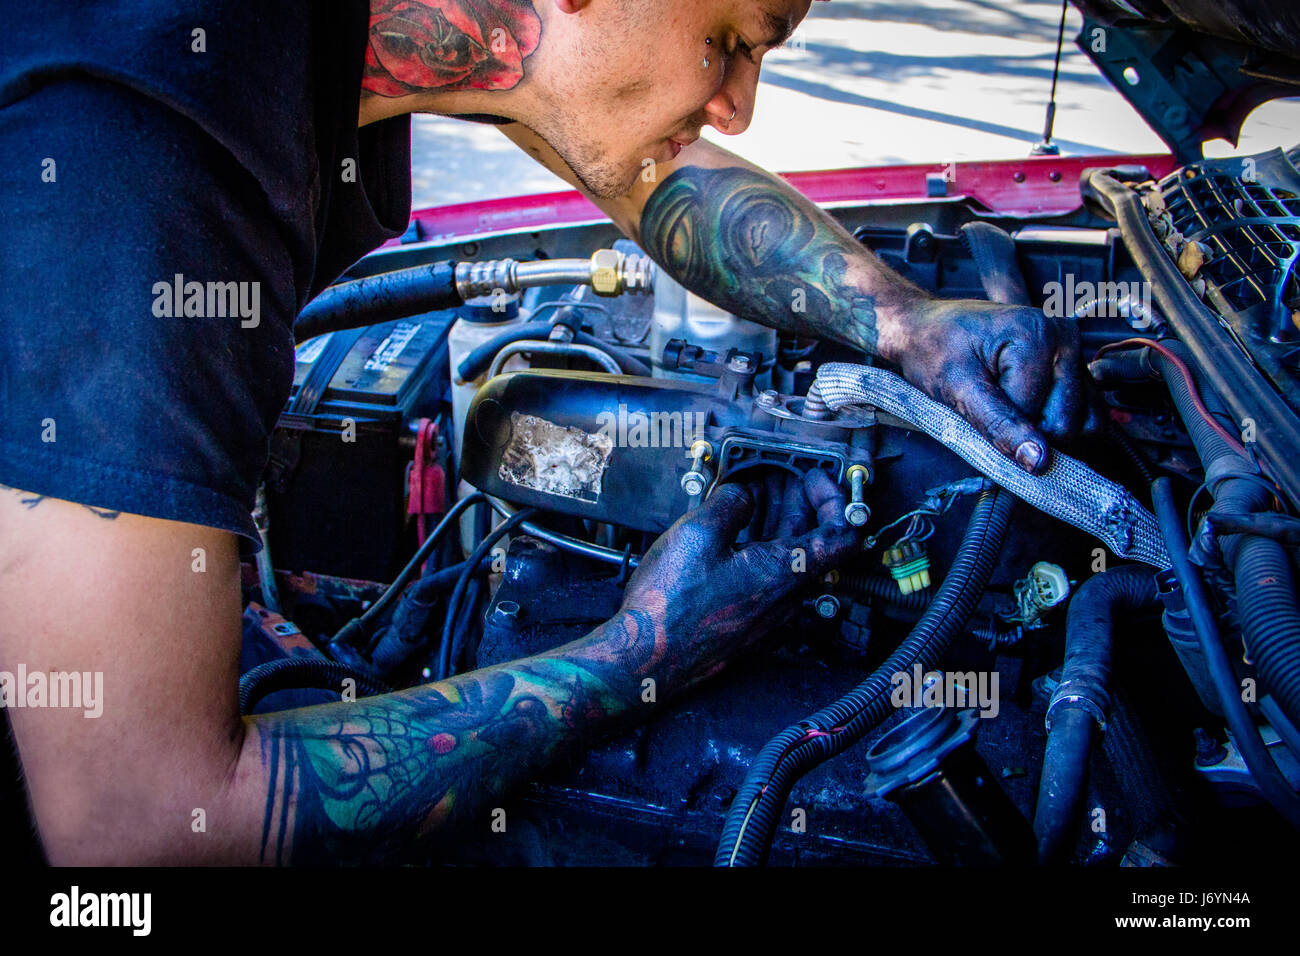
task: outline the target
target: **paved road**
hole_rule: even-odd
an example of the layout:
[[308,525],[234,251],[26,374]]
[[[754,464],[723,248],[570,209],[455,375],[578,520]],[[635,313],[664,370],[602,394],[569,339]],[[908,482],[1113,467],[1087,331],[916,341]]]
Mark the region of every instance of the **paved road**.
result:
[[[1060,9],[1059,0],[835,0],[815,5],[788,48],[766,56],[754,122],[743,135],[730,137],[711,131],[705,135],[765,168],[782,171],[879,164],[1021,157],[1040,136],[1050,83]],[[432,116],[418,116],[413,124],[414,208],[568,187],[491,128]],[[1063,151],[1159,152],[1164,145],[1073,45],[1080,17],[1071,7],[1058,96],[1056,135]],[[1263,106],[1248,124],[1241,147],[1246,151],[1300,142],[1300,99]],[[1225,155],[1231,148],[1219,141],[1208,152]]]

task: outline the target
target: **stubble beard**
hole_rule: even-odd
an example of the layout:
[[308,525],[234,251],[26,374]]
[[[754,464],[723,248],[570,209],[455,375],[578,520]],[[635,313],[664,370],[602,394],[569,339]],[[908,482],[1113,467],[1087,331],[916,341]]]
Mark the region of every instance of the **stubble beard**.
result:
[[599,199],[612,200],[625,196],[635,184],[640,168],[629,169],[604,159],[599,148],[584,142],[584,138],[572,121],[575,117],[567,116],[560,118],[552,129],[538,133],[551,147],[579,181],[587,192]]

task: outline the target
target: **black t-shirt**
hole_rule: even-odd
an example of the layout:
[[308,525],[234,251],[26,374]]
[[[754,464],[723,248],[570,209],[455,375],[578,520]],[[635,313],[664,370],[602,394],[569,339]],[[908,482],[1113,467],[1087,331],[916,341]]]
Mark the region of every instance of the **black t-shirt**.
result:
[[212,526],[255,538],[250,511],[268,452],[268,438],[287,397],[293,374],[292,321],[303,304],[366,252],[406,229],[410,208],[409,118],[403,117],[356,129],[368,20],[366,0],[210,0],[28,3],[0,0],[0,484],[102,508]]

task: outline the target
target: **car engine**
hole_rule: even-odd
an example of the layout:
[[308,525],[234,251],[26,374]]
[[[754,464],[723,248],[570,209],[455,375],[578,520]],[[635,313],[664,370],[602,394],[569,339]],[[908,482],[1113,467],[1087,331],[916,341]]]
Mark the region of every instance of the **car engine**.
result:
[[1241,861],[1295,846],[1300,803],[1300,618],[1295,587],[1300,498],[1300,148],[1161,168],[1039,157],[1016,165],[1020,179],[1078,179],[1083,202],[1068,211],[993,213],[929,170],[921,197],[873,201],[868,192],[827,206],[860,242],[909,279],[942,298],[1006,298],[1069,317],[1082,334],[1093,415],[1085,432],[1033,478],[1006,461],[964,421],[870,358],[833,342],[793,338],[721,310],[682,289],[606,221],[480,232],[443,239],[416,234],[370,256],[299,318],[295,389],[277,430],[257,516],[266,550],[246,563],[242,707],[253,713],[335,698],[345,676],[365,694],[400,688],[544,651],[583,635],[617,611],[628,576],[656,536],[725,482],[822,469],[845,489],[847,521],[864,529],[861,556],[807,587],[798,615],[755,652],[635,729],[549,772],[510,803],[507,833],[468,833],[430,862],[507,865],[1070,863],[1093,867]]

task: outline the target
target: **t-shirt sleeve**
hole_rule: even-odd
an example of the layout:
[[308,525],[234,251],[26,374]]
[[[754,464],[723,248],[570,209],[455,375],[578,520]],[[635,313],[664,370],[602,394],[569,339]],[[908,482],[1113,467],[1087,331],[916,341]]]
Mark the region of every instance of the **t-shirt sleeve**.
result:
[[269,435],[289,393],[293,369],[292,323],[296,310],[292,263],[283,232],[259,184],[231,154],[193,122],[153,98],[122,85],[89,76],[44,86],[0,110],[0,203],[5,225],[0,251],[0,484],[99,508],[212,526],[257,540],[250,512],[267,455]]

